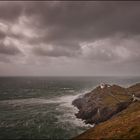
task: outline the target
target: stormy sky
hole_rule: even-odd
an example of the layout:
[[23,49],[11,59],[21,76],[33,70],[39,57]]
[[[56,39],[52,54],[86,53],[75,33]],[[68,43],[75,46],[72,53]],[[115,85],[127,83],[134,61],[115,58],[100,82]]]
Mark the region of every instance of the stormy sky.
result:
[[0,4],[0,76],[97,76],[101,75],[108,76],[106,75],[123,76],[131,75],[140,76],[140,2],[124,1],[122,2],[108,1],[91,1],[87,2],[81,1],[74,2],[62,1],[57,1],[49,2],[51,1],[21,2],[7,2],[1,1]]

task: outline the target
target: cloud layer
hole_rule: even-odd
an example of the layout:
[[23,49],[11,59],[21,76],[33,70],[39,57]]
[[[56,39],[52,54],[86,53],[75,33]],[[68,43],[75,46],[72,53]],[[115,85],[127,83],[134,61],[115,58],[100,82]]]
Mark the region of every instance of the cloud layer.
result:
[[[138,2],[127,1],[117,2],[112,1],[106,2],[89,1],[87,2],[71,2],[65,1],[43,2],[6,2],[2,1],[0,4],[0,74],[3,75],[43,75],[140,75],[140,26],[140,3]],[[9,66],[15,66],[10,71]]]

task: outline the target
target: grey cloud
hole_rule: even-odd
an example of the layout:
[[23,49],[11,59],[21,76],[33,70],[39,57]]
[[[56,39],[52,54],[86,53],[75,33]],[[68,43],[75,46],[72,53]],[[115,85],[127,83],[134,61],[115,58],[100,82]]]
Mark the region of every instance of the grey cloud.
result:
[[37,27],[42,28],[43,28],[43,30],[46,28],[47,35],[44,37],[47,42],[52,42],[56,40],[60,40],[60,41],[65,39],[74,40],[93,40],[98,38],[111,36],[117,33],[123,32],[122,33],[127,35],[131,34],[139,34],[140,30],[139,26],[140,22],[139,18],[140,16],[140,4],[137,2],[75,2],[58,2],[57,4],[53,5],[53,6],[47,3],[38,3],[30,4],[27,8],[25,13],[28,15],[29,14],[36,17],[36,19],[40,26]]
[[50,43],[56,41],[60,41],[67,40],[71,41],[75,40],[80,41],[94,40],[100,38],[108,37],[120,32],[126,35],[140,34],[140,27],[139,29],[140,21],[140,3],[136,2],[129,2],[131,1],[125,2],[98,2],[94,1],[84,2],[65,2],[60,2],[10,2],[5,4],[1,4],[0,13],[0,18],[5,19],[11,21],[18,18],[21,14],[29,17],[33,17],[35,21],[33,25],[37,28],[42,31],[46,30],[46,35],[37,41],[45,41]]
[[[92,42],[98,40],[115,36],[118,33],[120,37],[120,41],[118,38],[117,43],[121,42],[122,38],[127,38],[139,35],[140,33],[140,18],[139,20],[140,14],[140,3],[136,2],[99,2],[91,1],[89,2],[38,2],[30,3],[25,9],[25,15],[28,16],[34,17],[35,22],[34,26],[40,31],[41,36],[37,39],[29,40],[35,44],[39,44],[42,42],[46,44],[52,44],[55,49],[52,51],[46,53],[45,49],[40,48],[32,52],[39,55],[48,56],[46,55],[53,56],[76,56],[74,51],[70,51],[75,48],[81,52],[81,48],[78,43],[85,42]],[[88,56],[101,61],[102,60],[110,61],[119,58],[112,50],[108,48],[103,53],[100,49],[96,49],[93,56]],[[60,43],[61,49],[57,47]],[[113,45],[109,47],[113,47]],[[66,46],[65,44],[66,41]]]
[[21,14],[22,13],[24,8],[23,7],[21,3],[23,2],[19,3],[21,2],[10,2],[6,1],[8,2],[2,1],[0,3],[0,19],[5,20],[9,22],[13,22],[13,21],[17,20],[17,19]]
[[135,63],[135,62],[140,60],[140,50],[139,43],[140,45],[139,37],[137,38],[133,37],[135,38],[109,38],[101,40],[99,40],[95,42],[87,44],[83,49],[83,54],[84,58],[88,59],[95,62],[95,61],[97,62],[118,63],[118,62],[123,64],[126,63]]
[[[73,70],[73,75],[76,71],[78,74],[80,70],[83,69],[82,73],[88,73],[88,69],[91,73],[92,73],[96,67],[96,72],[100,71],[102,73],[110,73],[116,70],[116,73],[121,73],[121,68],[125,66],[129,67],[123,69],[124,73],[129,73],[129,68],[131,68],[131,73],[136,70],[139,75],[140,45],[139,47],[140,41],[140,25],[140,3],[135,1],[126,1],[121,2],[111,1],[100,2],[96,1],[79,1],[75,2],[69,1],[58,1],[48,2],[44,1],[40,2],[31,1],[29,2],[0,2],[0,22],[4,22],[1,24],[7,24],[9,30],[13,25],[17,25],[16,26],[14,31],[8,30],[5,32],[0,32],[0,36],[1,42],[5,37],[14,38],[15,40],[15,44],[19,44],[18,49],[15,45],[7,46],[3,45],[5,44],[0,43],[0,56],[2,61],[3,56],[11,57],[20,53],[19,47],[25,53],[25,57],[23,57],[18,61],[18,65],[26,64],[26,61],[30,62],[30,68],[32,72],[32,67],[37,68],[33,62],[34,60],[41,64],[41,61],[44,60],[44,65],[47,64],[46,59],[50,59],[50,63],[54,64],[49,68],[50,73],[56,73],[57,76],[57,69],[55,72],[51,70],[54,69],[54,65],[59,68],[59,63],[62,59],[62,67],[58,70],[61,71],[61,68],[66,70],[64,73],[67,73],[67,69],[68,64]],[[99,45],[95,46],[90,45],[86,48],[83,49],[82,43],[88,43],[86,44],[95,43],[99,41],[102,41],[103,43]],[[20,21],[20,17],[25,17],[25,22],[21,23],[23,25],[19,25]],[[103,64],[104,62],[108,63],[107,67]],[[57,59],[51,59],[51,57],[55,57]],[[65,63],[65,68],[64,68],[63,63]],[[38,56],[45,56],[43,57],[36,57]],[[119,72],[117,70],[119,65]],[[109,41],[105,40],[109,38]],[[87,67],[91,67],[91,70]],[[44,69],[44,73],[46,72]]]
[[[70,57],[76,56],[80,54],[81,54],[80,46],[78,46],[74,45],[73,48],[70,48],[70,46],[66,44],[64,44],[60,46],[59,46],[60,44],[56,46],[55,45],[51,45],[51,46],[50,50],[47,46],[47,45],[42,47],[36,46],[38,47],[33,47],[33,50],[34,54],[38,55],[39,56],[46,56],[55,57],[59,57],[63,56]],[[65,45],[67,46],[64,46]]]
[[5,33],[0,31],[0,39],[4,39],[6,36],[6,34]]
[[22,52],[15,46],[13,44],[9,45],[4,45],[4,44],[2,41],[0,44],[0,54],[11,55],[16,55],[20,53]]
[[4,55],[0,55],[0,62],[8,63],[12,62],[11,61],[8,57]]
[[[57,42],[62,43],[65,41],[70,42],[77,41],[77,44],[82,41],[92,41],[98,39],[104,38],[115,35],[117,33],[123,33],[124,37],[136,35],[140,33],[140,27],[139,29],[140,21],[139,19],[140,15],[140,4],[137,2],[129,2],[131,1],[125,2],[98,2],[94,1],[84,2],[66,2],[56,2],[21,2],[15,4],[11,3],[7,4],[8,12],[0,12],[1,13],[6,13],[0,17],[10,18],[17,18],[22,14],[28,17],[34,17],[34,23],[31,27],[36,27],[40,34],[40,38],[36,39],[36,37],[33,41],[29,41],[39,43],[43,41],[50,44],[57,44]],[[2,11],[7,8],[3,8]],[[42,36],[43,32],[45,34]]]

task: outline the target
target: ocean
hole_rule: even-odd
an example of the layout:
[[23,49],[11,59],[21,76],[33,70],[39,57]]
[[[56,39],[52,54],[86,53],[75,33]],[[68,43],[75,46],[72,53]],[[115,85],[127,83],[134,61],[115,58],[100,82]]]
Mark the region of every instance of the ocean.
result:
[[71,104],[74,99],[92,90],[102,82],[110,84],[118,84],[127,87],[133,84],[140,82],[140,77],[0,77],[0,139],[9,139],[7,138],[14,139],[70,139],[85,131],[90,128],[95,126],[90,125],[86,125],[82,120],[76,118],[74,114],[79,110]]

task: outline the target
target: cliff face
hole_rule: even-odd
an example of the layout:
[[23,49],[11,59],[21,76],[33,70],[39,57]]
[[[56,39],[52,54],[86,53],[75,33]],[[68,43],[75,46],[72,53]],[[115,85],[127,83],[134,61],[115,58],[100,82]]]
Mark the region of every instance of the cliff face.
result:
[[79,109],[79,113],[75,114],[77,117],[82,119],[85,120],[85,123],[96,124],[107,120],[113,116],[114,115],[126,108],[130,105],[132,101],[132,97],[131,93],[139,94],[138,92],[140,91],[138,87],[140,87],[140,85],[135,85],[128,88],[124,88],[117,85],[107,85],[107,84],[99,86],[92,91],[77,99],[71,103]]
[[140,84],[136,84],[128,88],[124,88],[116,85],[109,85],[99,86],[92,91],[84,95],[84,96],[73,101],[73,105],[79,108],[79,112],[75,115],[79,118],[83,119],[87,123],[93,124],[94,123],[99,125],[95,125],[95,128],[91,128],[91,129],[75,138],[76,139],[90,139],[111,138],[111,139],[118,138],[140,138],[140,124],[139,126],[140,118],[140,103],[139,101],[135,102],[133,102],[132,96],[133,92],[137,97],[140,97]]
[[107,121],[104,122],[97,125],[93,128],[92,128],[80,135],[74,138],[75,139],[95,139],[140,139],[140,124],[139,126],[140,118],[140,102],[134,102],[126,109],[125,109],[121,112],[116,115]]

